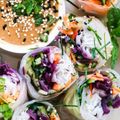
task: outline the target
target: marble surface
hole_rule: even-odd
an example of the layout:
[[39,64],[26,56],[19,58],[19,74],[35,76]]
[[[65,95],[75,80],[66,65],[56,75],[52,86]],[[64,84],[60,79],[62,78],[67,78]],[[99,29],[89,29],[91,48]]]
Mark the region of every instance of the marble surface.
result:
[[[5,51],[1,49],[0,50],[0,54],[2,57],[3,58],[2,61],[6,63],[9,63],[13,68],[17,69],[19,64],[19,62],[21,58],[23,55],[21,54],[16,54]],[[66,12],[69,13],[74,13],[76,15],[83,16],[85,13],[82,11],[76,8],[66,1]],[[120,109],[119,109],[114,112],[112,114],[108,119],[109,120],[120,120],[119,116],[120,112]],[[65,112],[61,114],[60,114],[62,118],[62,120],[76,120],[76,119],[72,117],[68,114]],[[120,73],[120,56],[119,59],[115,68],[116,71]],[[76,4],[78,5],[76,1],[77,0],[70,0],[72,1]],[[109,68],[109,65],[108,66]]]

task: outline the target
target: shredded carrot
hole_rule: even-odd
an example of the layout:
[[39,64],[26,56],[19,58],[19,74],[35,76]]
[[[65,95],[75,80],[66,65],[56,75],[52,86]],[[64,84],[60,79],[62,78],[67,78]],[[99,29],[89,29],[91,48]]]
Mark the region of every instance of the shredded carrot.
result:
[[58,64],[61,57],[60,53],[56,53],[54,56],[54,63],[57,64]]
[[53,113],[53,114],[50,115],[50,120],[60,120],[59,116],[58,116]]
[[86,77],[89,79],[101,81],[105,81],[104,80],[105,77],[98,72],[94,73],[96,74],[91,74]]
[[76,63],[77,59],[76,61],[75,55],[71,52],[70,53],[70,57],[73,63]]
[[112,91],[113,96],[114,95],[120,93],[120,88],[119,88],[115,86],[113,86]]
[[70,36],[74,34],[73,30],[69,29],[61,29],[60,27],[60,30],[59,28],[60,32],[66,35]]
[[74,40],[78,34],[78,30],[77,28],[74,32],[74,34],[70,37]]
[[91,97],[92,95],[93,85],[91,84],[89,84],[90,94]]
[[91,2],[95,4],[101,5],[101,1],[99,0],[88,0]]
[[53,88],[53,90],[58,91],[62,89],[62,86],[56,83],[54,83]]

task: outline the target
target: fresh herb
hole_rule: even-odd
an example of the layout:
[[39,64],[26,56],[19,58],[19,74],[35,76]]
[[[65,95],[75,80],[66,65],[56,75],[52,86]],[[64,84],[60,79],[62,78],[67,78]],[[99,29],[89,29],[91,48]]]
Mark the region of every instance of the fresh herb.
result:
[[98,35],[97,31],[92,28],[93,27],[88,26],[87,28],[90,32],[91,30],[95,35],[100,45],[101,45],[101,37]]
[[91,50],[93,60],[96,56],[96,52],[95,48],[92,48]]
[[40,12],[42,8],[41,9],[41,4],[42,4],[44,0],[25,0],[20,3],[17,3],[13,6],[12,7],[13,13],[14,11],[17,15],[21,16],[22,15],[28,16],[32,14],[34,18],[35,22],[35,26],[38,26],[42,24],[43,22],[43,15],[39,14],[39,12]]
[[35,25],[36,27],[40,26],[43,22],[43,15],[39,14],[34,14]]
[[111,38],[113,46],[112,52],[111,63],[111,68],[114,68],[116,64],[118,59],[119,49],[119,45],[117,41],[118,37],[120,37],[120,9],[115,7],[114,5],[114,7],[110,9],[107,15],[107,24],[110,34],[111,34]]
[[107,59],[105,57],[96,46],[95,49],[98,53],[103,59]]
[[95,47],[94,48],[97,53],[104,59],[106,58],[104,56],[96,46],[95,39],[94,40],[94,45]]
[[48,34],[41,34],[40,37],[40,41],[43,42],[47,42],[48,40]]
[[9,106],[8,104],[3,104],[1,105],[0,106],[0,113],[2,113],[4,120],[10,120],[11,116],[12,118],[13,111]]
[[104,46],[105,50],[106,59],[107,61],[107,53],[106,42],[106,37],[104,32],[104,44],[105,48]]
[[104,43],[104,47],[103,45],[99,50],[102,50],[103,49],[110,44],[110,41],[105,44]]
[[94,83],[95,83],[95,80],[89,79],[87,79],[77,90],[78,96],[79,94],[79,100],[81,105],[82,95],[83,89],[89,86],[89,84]]
[[116,38],[115,37],[111,37],[112,42],[113,46],[112,52],[111,63],[111,67],[113,70],[117,62],[119,54],[119,45]]
[[5,79],[0,77],[0,92],[4,92],[5,83]]
[[101,0],[103,6],[104,5],[106,4],[106,0]]
[[71,15],[70,13],[68,17],[70,22],[71,21],[72,21],[74,17],[75,19],[76,15],[75,15],[71,13]]

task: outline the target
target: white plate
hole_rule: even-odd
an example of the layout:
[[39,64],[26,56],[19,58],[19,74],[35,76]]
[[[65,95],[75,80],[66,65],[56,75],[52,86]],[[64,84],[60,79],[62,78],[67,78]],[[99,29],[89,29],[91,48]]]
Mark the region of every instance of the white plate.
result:
[[[19,45],[11,44],[1,39],[0,40],[0,48],[1,48],[7,51],[15,53],[28,53],[26,52],[30,51],[31,48],[42,47],[44,47],[51,43],[55,37],[59,33],[58,29],[59,28],[57,27],[62,25],[62,20],[59,20],[56,24],[52,31],[50,33],[48,37],[48,42],[39,42],[34,44],[28,45]],[[58,0],[60,5],[59,6],[59,13],[58,13],[61,17],[65,15],[65,4],[64,0]]]

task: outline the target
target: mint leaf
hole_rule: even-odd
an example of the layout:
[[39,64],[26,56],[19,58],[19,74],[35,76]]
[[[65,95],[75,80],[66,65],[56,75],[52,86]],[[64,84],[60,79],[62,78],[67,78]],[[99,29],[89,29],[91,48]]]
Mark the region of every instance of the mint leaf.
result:
[[113,70],[117,62],[119,53],[119,45],[116,38],[115,37],[111,37],[113,46],[112,52],[111,63],[111,67]]
[[9,106],[8,104],[4,104],[0,105],[0,113],[2,113],[4,120],[8,120],[12,117],[13,111]]

